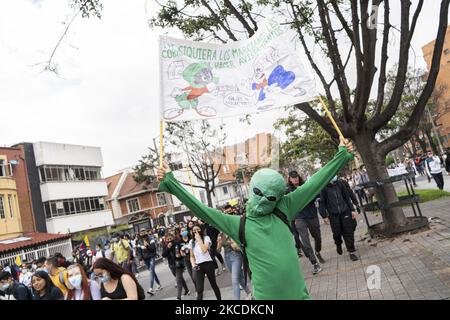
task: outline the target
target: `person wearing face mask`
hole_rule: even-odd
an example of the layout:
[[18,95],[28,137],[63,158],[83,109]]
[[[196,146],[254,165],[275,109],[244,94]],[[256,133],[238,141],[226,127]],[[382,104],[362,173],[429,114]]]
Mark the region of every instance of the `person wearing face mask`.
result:
[[66,295],[66,300],[101,300],[100,285],[94,280],[89,280],[83,268],[80,264],[76,263],[71,265],[67,268],[68,276],[68,291]]
[[102,300],[145,300],[145,293],[142,287],[132,273],[108,259],[100,258],[95,263],[93,267],[96,279],[99,279],[101,283],[101,294]]
[[[320,224],[315,203],[315,199],[314,199],[302,209],[295,218],[294,222],[294,226],[297,231],[302,243],[302,248],[306,256],[310,261],[313,266],[313,274],[317,274],[323,270],[319,262],[323,264],[325,262],[320,253],[322,245],[320,228]],[[305,183],[296,170],[289,172],[287,193],[292,192]],[[313,250],[310,240],[309,233],[313,237],[315,250]],[[328,219],[324,219],[326,224]]]
[[192,266],[195,271],[195,275],[197,295],[197,300],[203,300],[204,282],[205,275],[206,275],[215,294],[217,300],[221,300],[221,293],[216,281],[215,270],[214,264],[211,256],[209,252],[212,243],[210,238],[202,231],[201,227],[197,224],[193,229],[194,237],[191,241],[190,247],[191,247],[190,257]]
[[333,236],[336,246],[336,250],[339,255],[342,255],[342,238],[343,238],[351,260],[356,262],[359,258],[355,255],[354,233],[357,221],[357,213],[354,208],[351,197],[345,184],[336,176],[335,176],[327,186],[320,192],[320,200],[319,211],[323,217],[327,217],[332,230]]
[[184,263],[184,259],[180,252],[181,248],[180,242],[175,240],[174,236],[171,232],[166,234],[165,244],[163,248],[162,256],[167,259],[169,268],[171,269],[172,274],[174,274],[176,279],[177,289],[177,299],[181,300],[182,289],[184,289],[184,296],[189,295],[190,293],[185,280],[183,274],[185,267]]
[[304,280],[290,228],[291,222],[297,213],[314,199],[329,182],[353,157],[353,146],[346,139],[341,139],[338,152],[332,160],[313,176],[306,183],[289,194],[285,195],[285,180],[281,174],[274,170],[266,168],[258,170],[250,180],[250,194],[246,206],[246,213],[243,220],[238,216],[226,215],[219,211],[205,205],[188,192],[175,178],[168,165],[158,169],[157,177],[160,182],[159,191],[173,194],[197,216],[226,234],[238,244],[247,260],[252,274],[253,296],[257,299],[276,299],[299,300],[310,299]]
[[192,238],[191,234],[188,232],[187,227],[182,227],[180,231],[181,231],[180,236],[181,234],[181,254],[184,258],[184,263],[189,274],[195,286],[194,274],[190,258],[190,253],[191,249],[190,242]]
[[23,263],[25,264],[22,264],[21,272],[19,276],[19,282],[23,284],[27,287],[31,287],[31,282],[32,274],[33,274],[30,269],[31,269],[31,267],[30,265]]
[[0,274],[0,290],[5,296],[7,300],[31,300],[32,298],[29,289],[25,285],[14,280],[10,272],[2,271]]
[[157,284],[156,290],[162,289],[160,281],[157,275],[155,270],[157,250],[156,243],[154,239],[149,239],[149,237],[143,237],[138,241],[137,246],[140,252],[141,257],[148,269],[150,273],[150,286],[147,292],[148,294],[153,295],[155,293],[153,289],[155,280]]

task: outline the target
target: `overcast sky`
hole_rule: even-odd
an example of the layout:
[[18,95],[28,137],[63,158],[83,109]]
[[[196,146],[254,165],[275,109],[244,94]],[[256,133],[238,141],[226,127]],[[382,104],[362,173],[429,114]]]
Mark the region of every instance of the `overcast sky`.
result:
[[[65,0],[0,0],[0,109],[1,113],[0,136],[0,145],[7,146],[23,141],[30,142],[43,141],[98,146],[102,148],[105,176],[113,174],[118,170],[134,165],[159,133],[158,110],[158,84],[157,31],[150,30],[146,21],[154,12],[153,1],[137,0],[130,1],[112,0],[102,1],[104,8],[101,19],[76,19],[54,59],[60,66],[60,77],[48,72],[42,72],[43,66],[38,64],[46,61],[65,27],[62,23],[74,13]],[[413,41],[417,66],[424,66],[421,47],[435,37],[440,0],[426,0]],[[235,141],[249,137],[255,133],[265,131],[272,132],[272,123],[281,113],[277,111],[271,111],[253,117],[253,126],[252,130],[235,120],[223,120],[228,124],[230,141]],[[399,16],[399,5],[393,2],[390,14]]]

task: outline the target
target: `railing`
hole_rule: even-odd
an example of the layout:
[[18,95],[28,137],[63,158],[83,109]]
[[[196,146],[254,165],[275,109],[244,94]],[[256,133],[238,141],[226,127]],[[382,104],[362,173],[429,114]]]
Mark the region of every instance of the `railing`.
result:
[[70,239],[66,239],[64,240],[50,243],[43,245],[38,246],[31,248],[21,249],[3,254],[0,254],[0,265],[5,265],[5,263],[9,263],[9,265],[15,264],[15,258],[19,255],[22,261],[30,262],[37,259],[41,257],[49,257],[59,252],[65,257],[70,257],[72,252],[72,245]]
[[414,172],[393,176],[383,180],[377,181],[372,181],[356,185],[364,190],[364,191],[370,189],[379,189],[384,185],[403,180],[405,184],[408,195],[402,196],[398,196],[398,201],[391,203],[381,203],[378,201],[367,202],[364,204],[361,195],[357,192],[358,199],[361,206],[362,212],[371,237],[377,233],[376,229],[381,223],[370,225],[366,212],[384,211],[396,207],[400,207],[406,205],[411,205],[414,217],[410,217],[411,221],[408,225],[398,228],[397,232],[402,232],[425,226],[428,224],[428,219],[422,215],[422,212],[419,205],[420,196],[415,193],[412,180],[415,176]]

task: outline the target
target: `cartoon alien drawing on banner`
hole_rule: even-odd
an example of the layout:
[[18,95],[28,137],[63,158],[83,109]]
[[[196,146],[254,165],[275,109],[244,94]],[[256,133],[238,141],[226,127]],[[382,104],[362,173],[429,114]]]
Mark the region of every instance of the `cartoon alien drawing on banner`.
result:
[[210,106],[199,106],[199,98],[204,94],[214,91],[218,78],[213,77],[211,68],[205,64],[199,63],[192,63],[185,68],[182,74],[183,79],[188,82],[188,86],[184,88],[175,88],[171,95],[178,104],[177,108],[168,109],[164,113],[164,119],[171,120],[183,114],[184,110],[194,109],[199,115],[206,117],[212,117],[217,114],[216,110]]

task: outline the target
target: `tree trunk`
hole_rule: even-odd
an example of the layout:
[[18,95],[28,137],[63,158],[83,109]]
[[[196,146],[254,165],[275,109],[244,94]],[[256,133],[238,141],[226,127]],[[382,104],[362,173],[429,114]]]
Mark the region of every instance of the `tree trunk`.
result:
[[212,194],[212,190],[209,189],[209,184],[205,182],[205,184],[206,190],[205,188],[207,198],[208,206],[212,208],[213,206],[211,194]]
[[[367,134],[358,134],[354,140],[357,148],[365,165],[370,181],[374,182],[386,179],[389,177],[386,167],[384,156],[382,160],[378,155],[377,157],[376,142]],[[381,210],[385,231],[388,233],[394,232],[397,228],[406,225],[406,218],[402,208],[400,207],[394,207],[396,208],[385,209]],[[375,195],[378,203],[386,204],[393,203],[398,201],[397,194],[392,183],[375,188]]]

